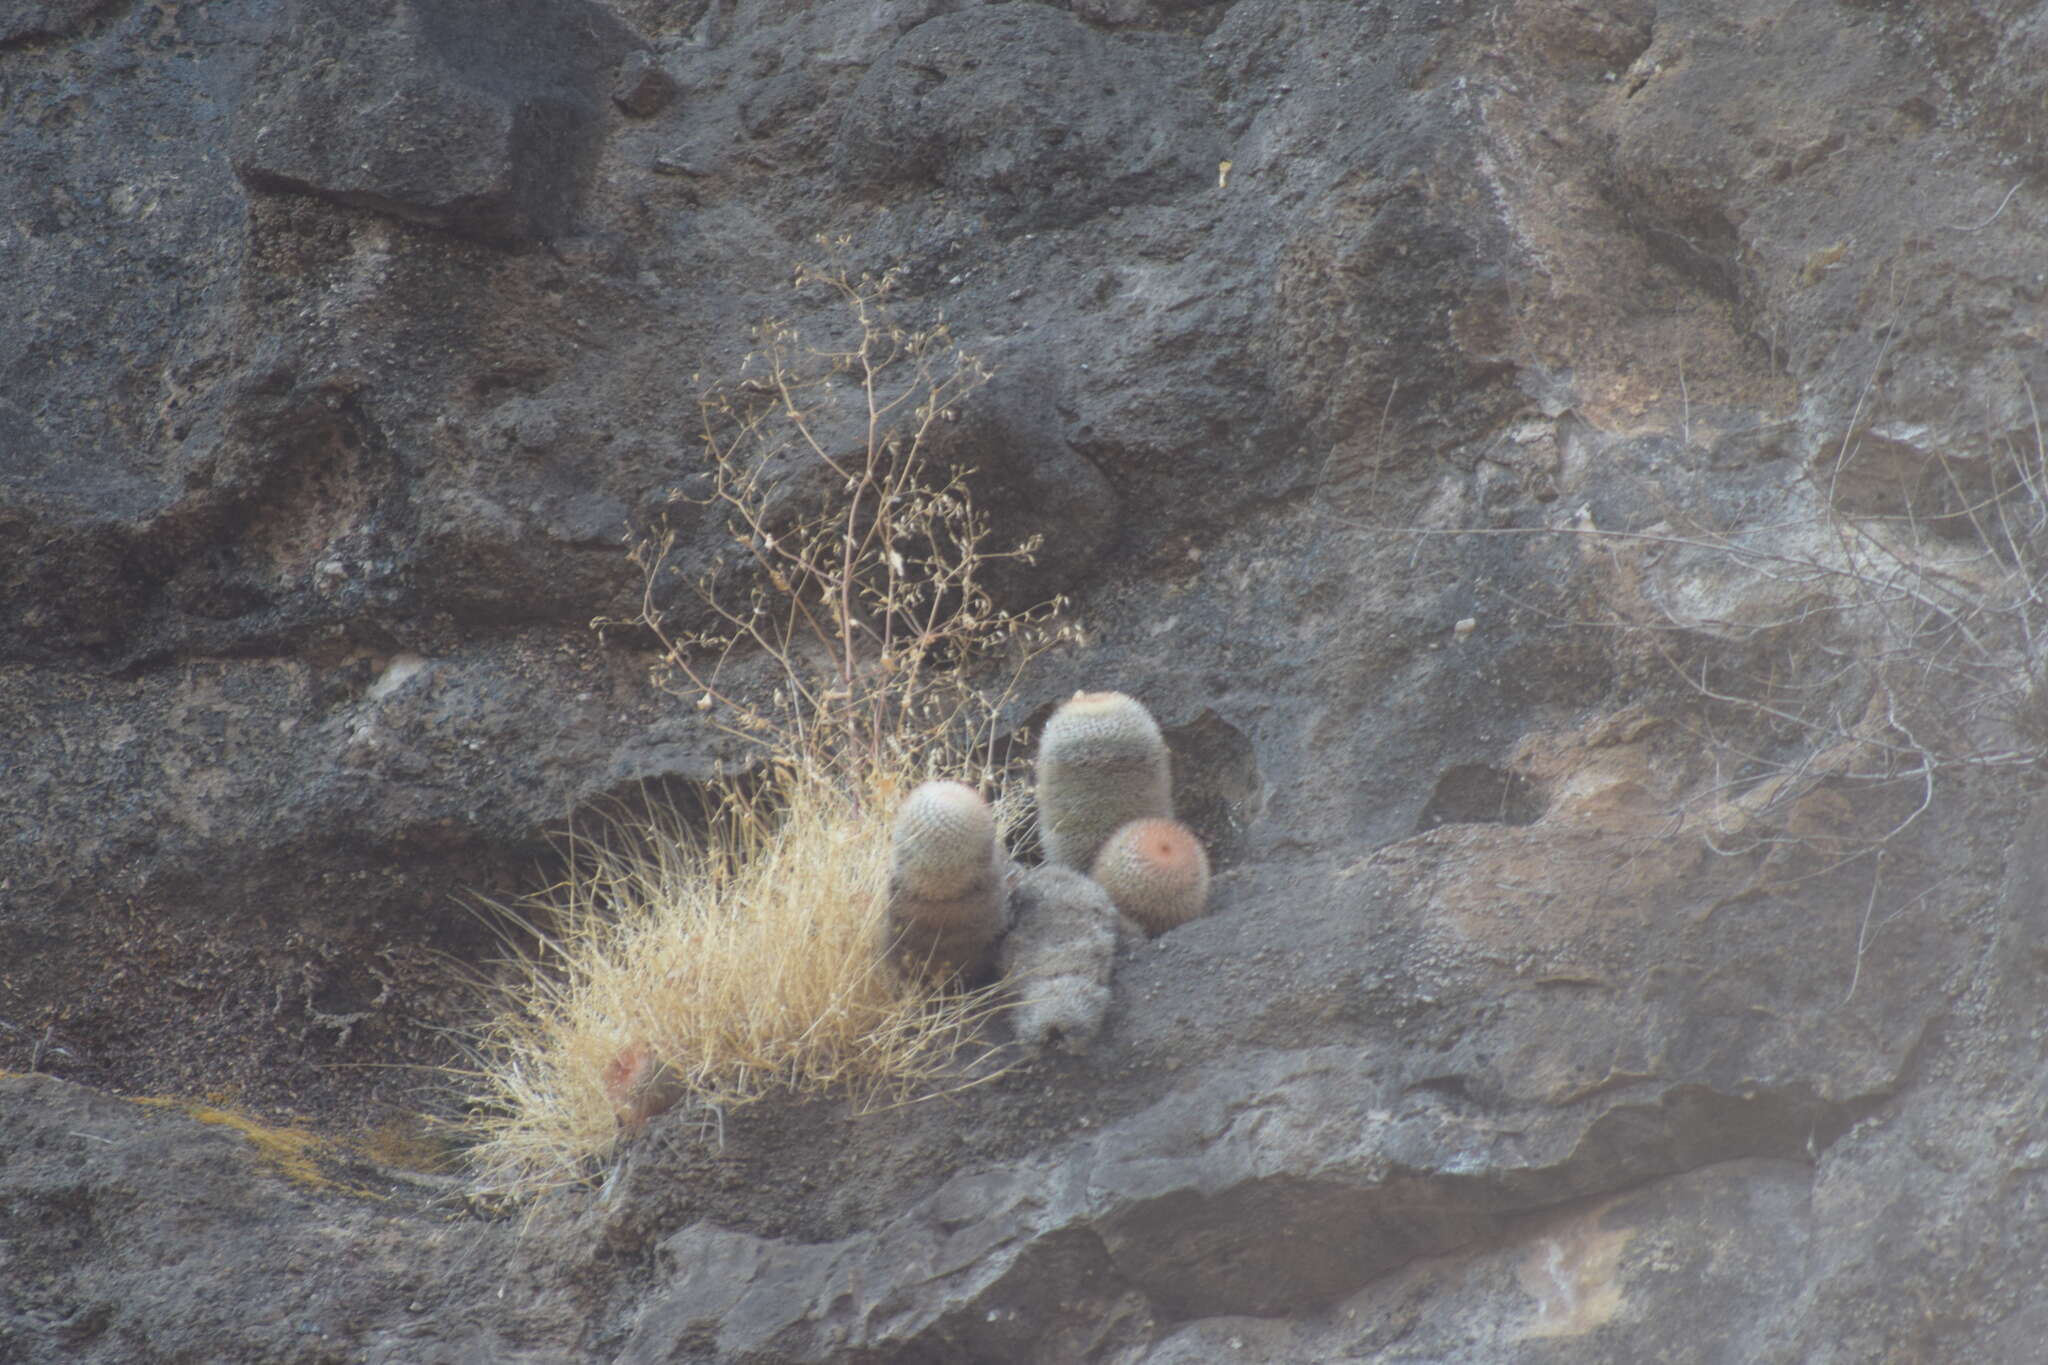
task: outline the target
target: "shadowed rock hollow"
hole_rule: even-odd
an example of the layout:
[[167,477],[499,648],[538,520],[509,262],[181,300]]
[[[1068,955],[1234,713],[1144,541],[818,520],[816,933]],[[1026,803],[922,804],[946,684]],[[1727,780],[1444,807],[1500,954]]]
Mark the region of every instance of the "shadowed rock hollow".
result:
[[[132,4],[33,0],[0,26],[0,1018],[0,1359],[40,1361],[1815,1361],[2032,1359],[2044,1331],[2048,830],[2037,589],[2048,533],[2041,18],[2020,3],[1829,3],[779,0]],[[623,552],[696,468],[699,388],[735,370],[763,316],[830,329],[827,304],[786,287],[823,234],[859,269],[906,268],[901,304],[996,369],[945,437],[1008,537],[1047,536],[1047,556],[1001,585],[1020,602],[1064,590],[1087,639],[1030,677],[1019,723],[1084,685],[1142,696],[1167,731],[1181,802],[1217,862],[1211,915],[1124,953],[1096,1043],[948,1099],[857,1118],[829,1099],[744,1110],[713,1145],[671,1115],[623,1150],[609,1184],[498,1222],[417,1166],[416,1116],[460,1107],[444,1030],[474,1022],[447,965],[493,951],[455,894],[530,887],[550,827],[606,797],[706,780],[725,751],[696,716],[648,687],[644,638],[587,624],[634,611],[643,583]]]

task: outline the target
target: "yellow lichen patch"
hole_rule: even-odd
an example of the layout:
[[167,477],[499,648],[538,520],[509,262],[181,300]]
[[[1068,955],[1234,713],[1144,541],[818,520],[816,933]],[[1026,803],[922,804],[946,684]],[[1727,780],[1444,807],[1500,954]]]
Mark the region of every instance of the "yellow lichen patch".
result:
[[1621,1254],[1634,1232],[1600,1226],[1605,1205],[1578,1218],[1554,1226],[1537,1238],[1517,1269],[1518,1283],[1538,1304],[1535,1318],[1520,1334],[1521,1339],[1585,1336],[1615,1316],[1624,1299],[1618,1273]]
[[445,1134],[437,1135],[431,1120],[415,1116],[391,1118],[362,1135],[360,1145],[363,1154],[379,1166],[431,1174],[447,1172],[456,1162]]
[[196,1101],[167,1097],[134,1097],[133,1103],[175,1110],[198,1122],[229,1128],[242,1136],[254,1149],[259,1161],[290,1181],[311,1188],[340,1191],[364,1197],[382,1198],[366,1188],[334,1179],[326,1168],[339,1159],[332,1143],[304,1129],[269,1125],[251,1118]]

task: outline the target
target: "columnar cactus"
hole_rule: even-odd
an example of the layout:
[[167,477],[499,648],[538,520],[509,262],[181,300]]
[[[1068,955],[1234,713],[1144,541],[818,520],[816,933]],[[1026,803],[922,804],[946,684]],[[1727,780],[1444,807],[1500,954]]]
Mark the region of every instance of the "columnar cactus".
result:
[[899,810],[894,829],[893,856],[885,929],[887,950],[894,960],[912,972],[944,978],[980,976],[991,966],[994,947],[1007,927],[1006,861],[999,846],[993,814],[985,800],[973,789],[956,782],[927,782],[913,791]]
[[1013,926],[1002,946],[1001,963],[1006,981],[1018,998],[1010,1017],[1017,1041],[1037,1047],[1056,1042],[1068,1051],[1083,1051],[1098,1031],[1111,1002],[1110,983],[1117,943],[1117,913],[1106,891],[1072,868],[1047,863],[1023,874],[1011,894]]
[[1119,692],[1077,693],[1053,714],[1040,741],[1037,764],[1037,799],[1040,836],[1048,861],[1086,872],[1102,845],[1120,827],[1136,818],[1172,816],[1170,766],[1166,746],[1156,722],[1141,703]]
[[1207,854],[1190,830],[1172,819],[1146,818],[1125,824],[1102,846],[1093,863],[1092,874],[1120,911],[1153,936],[1201,915],[1206,907],[1210,875]]

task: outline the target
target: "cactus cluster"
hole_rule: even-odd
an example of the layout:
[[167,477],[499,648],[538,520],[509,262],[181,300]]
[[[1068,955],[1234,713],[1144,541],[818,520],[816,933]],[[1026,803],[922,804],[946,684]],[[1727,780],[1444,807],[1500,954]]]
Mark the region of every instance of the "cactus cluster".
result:
[[[1143,705],[1120,692],[1078,693],[1050,717],[1040,744],[1036,789],[1045,864],[1023,872],[1005,854],[991,807],[978,791],[955,781],[926,781],[905,798],[894,820],[882,950],[904,972],[943,983],[979,984],[999,971],[1015,1002],[1009,1016],[1019,1044],[1083,1051],[1100,1029],[1112,1001],[1111,978],[1119,939],[1161,933],[1204,913],[1209,887],[1208,857],[1192,832],[1173,818],[1169,754],[1159,727]],[[623,1046],[601,1070],[600,1087],[622,1130],[631,1135],[682,1100],[683,1079],[646,1039]]]
[[1051,716],[1041,740],[1036,776],[1041,838],[1050,861],[1085,871],[1108,892],[1117,909],[1152,936],[1199,916],[1206,906],[1209,874],[1206,855],[1191,831],[1173,819],[1169,754],[1159,727],[1141,702],[1118,692],[1078,693]]
[[1006,887],[1005,862],[988,805],[976,792],[958,783],[929,782],[912,793],[897,816],[886,930],[889,954],[907,969],[944,979],[975,980],[996,965],[1019,999],[1012,1016],[1018,1040],[1038,1047],[1053,1042],[1078,1051],[1097,1033],[1110,1001],[1109,981],[1119,933],[1155,935],[1202,914],[1210,875],[1206,854],[1193,833],[1173,818],[1169,754],[1158,725],[1142,704],[1121,692],[1076,693],[1047,722],[1036,759],[1039,830],[1047,861]]

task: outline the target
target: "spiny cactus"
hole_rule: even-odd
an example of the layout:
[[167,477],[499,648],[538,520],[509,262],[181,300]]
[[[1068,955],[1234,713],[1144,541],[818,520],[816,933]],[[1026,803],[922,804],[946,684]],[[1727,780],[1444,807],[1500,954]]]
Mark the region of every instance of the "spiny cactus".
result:
[[1096,856],[1091,873],[1120,911],[1153,936],[1200,916],[1206,907],[1210,875],[1206,851],[1187,827],[1171,819],[1150,818],[1132,821],[1118,829]]
[[1140,817],[1172,817],[1170,766],[1166,746],[1156,722],[1141,703],[1119,692],[1077,693],[1049,719],[1038,748],[1037,798],[1040,835],[1048,861],[1086,872],[1105,841],[1121,826]]
[[1010,895],[1014,924],[1002,946],[1002,971],[1018,1001],[1010,1016],[1017,1041],[1039,1047],[1055,1041],[1069,1051],[1082,1051],[1098,1031],[1111,1002],[1110,982],[1117,942],[1117,911],[1101,886],[1070,868],[1048,863],[1024,873]]
[[604,1067],[601,1080],[607,1097],[622,1129],[630,1135],[639,1132],[651,1118],[673,1108],[682,1096],[684,1088],[680,1079],[658,1057],[650,1045],[642,1040],[627,1045]]
[[974,790],[957,782],[928,782],[915,789],[900,808],[894,828],[893,856],[885,930],[887,949],[894,960],[913,972],[941,977],[962,976],[970,980],[987,972],[995,945],[1009,924],[1005,879],[1006,861],[999,846],[993,814],[985,800]]

